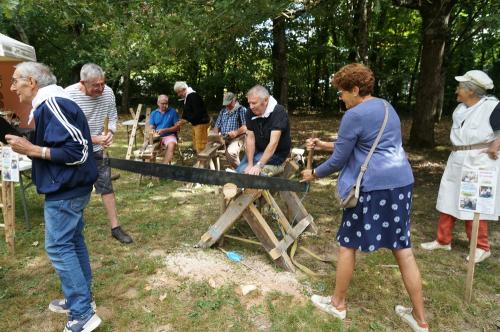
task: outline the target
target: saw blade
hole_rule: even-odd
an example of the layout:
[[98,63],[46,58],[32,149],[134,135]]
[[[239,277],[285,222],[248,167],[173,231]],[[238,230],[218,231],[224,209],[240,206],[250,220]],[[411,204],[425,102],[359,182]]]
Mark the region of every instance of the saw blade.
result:
[[169,165],[113,158],[104,158],[103,162],[114,168],[144,175],[179,181],[222,186],[227,183],[233,183],[240,188],[265,189],[269,190],[280,191],[307,192],[308,188],[308,184],[276,177],[259,176],[197,168],[173,165]]

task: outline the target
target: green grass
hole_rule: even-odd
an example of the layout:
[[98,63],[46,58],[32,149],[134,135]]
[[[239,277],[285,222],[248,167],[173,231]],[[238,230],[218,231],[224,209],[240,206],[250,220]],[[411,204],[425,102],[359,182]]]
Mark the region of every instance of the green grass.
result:
[[[395,303],[410,305],[398,269],[390,266],[396,264],[391,252],[387,250],[358,255],[356,269],[349,292],[348,320],[342,322],[325,315],[314,308],[307,299],[307,293],[301,299],[277,292],[261,295],[240,296],[235,291],[237,284],[227,284],[219,288],[212,288],[208,283],[174,275],[165,268],[161,255],[150,255],[154,251],[168,253],[190,248],[199,241],[200,237],[218,217],[218,204],[213,189],[205,187],[192,193],[175,191],[182,184],[174,181],[152,181],[154,186],[147,186],[149,178],[140,185],[138,175],[120,171],[121,177],[115,184],[120,222],[134,238],[133,245],[121,245],[111,238],[108,223],[100,198],[94,194],[85,214],[87,226],[85,231],[94,275],[94,293],[103,322],[99,331],[190,331],[410,331],[393,313]],[[498,250],[500,229],[497,223],[490,223],[490,237],[493,253],[492,257],[476,267],[473,302],[469,305],[463,303],[468,247],[462,222],[457,222],[452,252],[427,253],[418,248],[419,243],[434,239],[437,216],[435,204],[440,178],[448,152],[444,148],[449,129],[443,121],[438,130],[440,148],[433,150],[408,150],[415,174],[415,197],[412,218],[412,240],[423,279],[426,310],[433,331],[496,331],[500,315],[500,263]],[[47,311],[48,302],[61,296],[59,281],[44,251],[43,200],[31,187],[27,192],[29,212],[33,228],[26,231],[19,196],[16,202],[16,255],[8,256],[4,240],[0,242],[0,331],[61,331],[66,317]],[[301,243],[322,255],[335,256],[336,247],[335,236],[340,219],[340,212],[333,201],[334,177],[314,184],[302,202],[318,223],[319,235],[304,238]],[[292,118],[294,146],[300,145],[313,129],[320,136],[333,134],[339,121],[320,117]],[[328,272],[331,276],[317,279],[301,276],[299,280],[315,292],[327,294],[333,290],[334,265],[312,261],[299,251],[297,258],[314,269]],[[227,241],[226,247],[246,255],[259,255],[273,265],[264,252],[256,246]],[[115,147],[110,150],[111,156],[124,157],[126,147],[124,128],[117,135]],[[163,272],[175,283],[160,287],[151,287],[149,278]],[[251,235],[251,230],[241,222],[237,227],[240,233]],[[184,142],[190,141],[190,131],[183,130]],[[404,133],[409,131],[408,121],[403,121]]]

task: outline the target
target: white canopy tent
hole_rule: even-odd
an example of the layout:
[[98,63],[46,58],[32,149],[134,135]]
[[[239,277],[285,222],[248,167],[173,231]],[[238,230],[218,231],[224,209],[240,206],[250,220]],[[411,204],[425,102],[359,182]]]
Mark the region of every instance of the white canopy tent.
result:
[[14,93],[10,91],[12,75],[15,69],[14,66],[18,63],[25,61],[36,61],[36,56],[34,47],[25,44],[0,33],[0,111],[5,114],[9,112],[15,113],[20,118],[20,127],[25,128],[32,127],[33,124],[29,125],[27,121],[29,116],[31,105],[24,104],[20,104],[18,96]]
[[0,61],[36,61],[36,56],[34,47],[31,46],[18,41],[5,35],[0,33]]

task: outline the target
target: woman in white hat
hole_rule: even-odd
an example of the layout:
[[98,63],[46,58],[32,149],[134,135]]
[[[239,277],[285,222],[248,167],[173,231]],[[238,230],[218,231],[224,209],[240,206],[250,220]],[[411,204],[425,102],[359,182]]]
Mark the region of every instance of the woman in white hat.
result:
[[[500,110],[499,101],[495,96],[486,96],[486,91],[494,87],[493,82],[487,74],[479,70],[470,70],[465,75],[454,77],[459,82],[456,92],[459,104],[453,113],[453,123],[450,135],[451,142],[453,146],[440,185],[436,208],[440,212],[437,230],[437,237],[434,241],[420,244],[422,248],[428,250],[440,249],[451,250],[452,232],[456,219],[465,220],[466,232],[470,241],[472,225],[473,212],[459,210],[459,195],[462,178],[462,171],[469,169],[479,169],[497,170],[497,189],[500,184],[500,177],[498,173],[500,169],[500,163],[497,152],[500,146]],[[500,192],[496,192],[494,214],[481,214],[476,253],[474,258],[476,263],[483,261],[491,255],[488,239],[488,225],[487,220],[497,221],[500,214]]]

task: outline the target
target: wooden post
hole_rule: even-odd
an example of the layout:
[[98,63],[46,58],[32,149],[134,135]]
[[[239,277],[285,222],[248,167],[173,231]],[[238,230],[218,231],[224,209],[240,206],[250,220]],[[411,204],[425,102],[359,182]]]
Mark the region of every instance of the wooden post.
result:
[[2,209],[4,221],[5,231],[5,236],[8,252],[13,255],[15,251],[14,242],[15,244],[15,211],[14,188],[14,182],[2,181]]
[[139,120],[140,112],[141,114],[142,104],[139,104],[137,110],[135,114],[134,122],[131,134],[129,140],[129,142],[125,159],[129,160],[131,156],[134,143]]
[[475,211],[474,215],[472,227],[472,231],[470,243],[469,258],[466,281],[465,298],[465,303],[471,303],[474,274],[475,268],[475,256],[477,243],[479,224],[480,217],[480,213],[476,212]]

